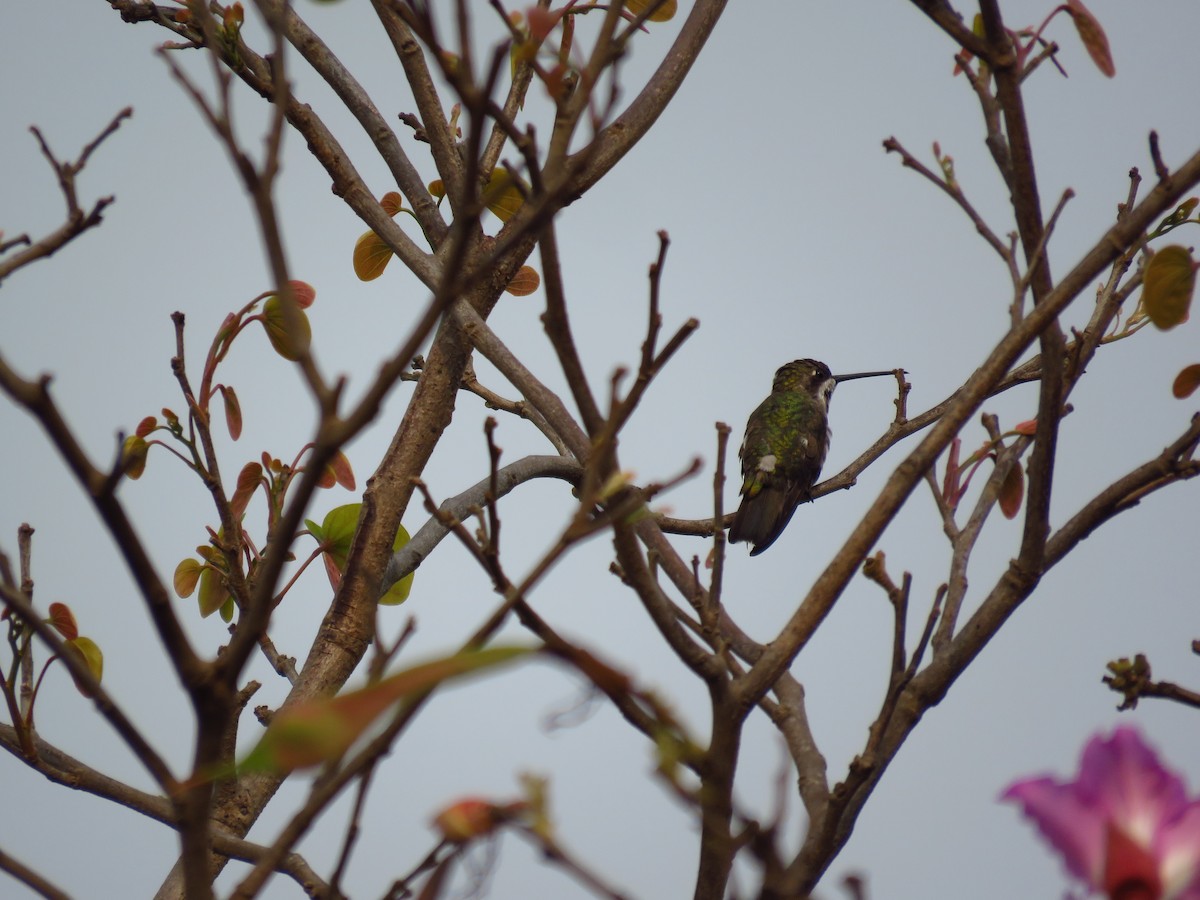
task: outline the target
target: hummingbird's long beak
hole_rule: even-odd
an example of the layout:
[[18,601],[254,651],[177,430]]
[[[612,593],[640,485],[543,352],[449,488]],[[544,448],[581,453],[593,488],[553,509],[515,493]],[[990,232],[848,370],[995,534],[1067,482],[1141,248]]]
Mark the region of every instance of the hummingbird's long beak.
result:
[[887,371],[877,371],[838,375],[833,376],[835,382],[840,383],[846,381],[869,377],[890,376],[895,375],[897,370],[889,370]]

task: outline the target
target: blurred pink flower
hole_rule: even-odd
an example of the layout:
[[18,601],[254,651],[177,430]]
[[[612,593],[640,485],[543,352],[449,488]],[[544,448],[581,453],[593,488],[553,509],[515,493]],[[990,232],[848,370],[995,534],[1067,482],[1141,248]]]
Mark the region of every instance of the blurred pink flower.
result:
[[1181,777],[1161,765],[1154,751],[1146,745],[1135,728],[1119,727],[1109,739],[1094,735],[1084,750],[1077,779],[1064,783],[1045,777],[1016,781],[1000,797],[1017,802],[1051,845],[1059,852],[1071,873],[1111,900],[1200,900],[1200,800],[1189,800]]

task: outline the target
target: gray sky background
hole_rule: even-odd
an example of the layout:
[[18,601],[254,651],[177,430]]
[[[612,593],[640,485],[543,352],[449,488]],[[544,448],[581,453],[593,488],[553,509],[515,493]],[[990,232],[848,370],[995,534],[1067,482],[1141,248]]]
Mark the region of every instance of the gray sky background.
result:
[[[670,477],[700,454],[705,472],[663,501],[681,516],[709,515],[715,420],[740,429],[782,362],[811,355],[841,372],[901,366],[910,371],[912,414],[940,401],[965,379],[1005,330],[1010,289],[1004,268],[950,201],[880,148],[890,134],[932,166],[932,142],[954,157],[960,184],[999,234],[1012,230],[1003,189],[983,146],[981,117],[966,80],[951,77],[953,46],[907,3],[760,2],[733,4],[679,95],[642,145],[561,218],[560,236],[573,321],[594,383],[637,360],[658,228],[672,236],[662,295],[666,333],[693,315],[702,326],[653,388],[622,440],[622,462],[645,481]],[[71,158],[126,104],[136,113],[95,156],[79,182],[85,202],[115,192],[105,223],[50,260],[13,276],[0,297],[0,353],[23,374],[55,373],[55,395],[96,461],[112,458],[115,432],[180,401],[170,371],[172,310],[184,310],[193,373],[223,316],[270,286],[253,220],[222,152],[153,50],[165,31],[124,25],[104,2],[8,5],[1,15],[0,229],[39,236],[61,223],[62,200],[26,126],[37,123],[60,158]],[[1137,723],[1175,767],[1200,786],[1200,716],[1153,702],[1122,716],[1100,680],[1106,660],[1145,651],[1160,677],[1196,685],[1195,484],[1155,495],[1093,536],[1054,572],[914,735],[884,779],[820,892],[835,898],[840,875],[865,874],[873,900],[971,896],[983,900],[1062,896],[1066,876],[1014,810],[994,798],[1012,779],[1038,772],[1073,773],[1086,738],[1121,721]],[[428,816],[460,794],[513,795],[521,770],[549,776],[563,844],[633,896],[671,900],[692,893],[696,839],[689,817],[651,777],[652,750],[603,705],[573,726],[548,731],[545,719],[578,703],[582,685],[562,670],[538,663],[444,694],[405,736],[376,787],[346,888],[355,897],[377,896],[433,846]],[[1111,223],[1132,166],[1151,176],[1146,133],[1156,128],[1169,166],[1200,147],[1193,59],[1200,12],[1191,0],[1136,4],[1092,0],[1114,48],[1116,80],[1098,74],[1064,16],[1050,26],[1069,79],[1045,65],[1025,87],[1045,210],[1074,188],[1050,250],[1052,270],[1061,276]],[[106,655],[105,683],[181,771],[190,753],[191,717],[119,558],[36,424],[1,403],[0,549],[15,557],[17,524],[35,525],[36,602],[66,601]],[[292,273],[317,287],[313,342],[325,372],[346,372],[353,395],[403,336],[426,293],[397,263],[370,285],[353,277],[350,251],[364,227],[335,196],[300,141],[289,136],[279,198]],[[1197,404],[1170,397],[1174,373],[1200,356],[1194,323],[1165,335],[1149,329],[1098,354],[1063,426],[1053,522],[1060,525],[1102,486],[1156,454],[1184,429]],[[0,845],[79,896],[149,896],[174,860],[174,834],[130,812],[49,784],[6,756]],[[861,746],[886,684],[892,613],[878,588],[856,579],[796,667],[833,781]],[[607,571],[611,546],[599,538],[551,573],[533,599],[550,621],[660,691],[701,734],[706,733],[705,694],[663,647],[640,607]],[[749,633],[767,640],[787,618],[907,449],[904,445],[867,472],[856,487],[801,510],[774,549],[752,560],[732,548],[724,601]],[[255,329],[240,337],[220,377],[238,389],[247,424],[240,442],[223,446],[227,474],[265,450],[290,460],[315,421],[297,376]],[[410,602],[383,617],[396,632],[410,614],[419,623],[410,658],[447,651],[496,604],[485,575],[448,542],[419,570]],[[201,542],[213,515],[201,485],[165,454],[152,454],[146,477],[120,489],[165,577]],[[325,6],[303,1],[296,8],[359,77],[387,117],[414,108],[393,55],[361,0]],[[37,709],[43,736],[105,772],[148,788],[148,778],[59,670],[49,676]],[[949,552],[930,498],[920,491],[880,542],[893,573],[914,572],[914,632],[945,575]],[[525,485],[502,504],[508,569],[521,574],[567,520],[572,498],[560,483]],[[832,475],[888,426],[893,395],[883,379],[842,386],[833,405]],[[466,395],[426,479],[436,496],[454,495],[486,472],[482,403]],[[573,882],[507,836],[491,881],[494,897],[585,896]],[[502,300],[492,326],[550,385],[562,385],[538,319],[542,294]],[[785,752],[765,719],[748,728],[738,802],[768,816]],[[329,597],[323,575],[314,569],[281,607],[272,631],[282,651],[302,658]],[[377,194],[393,188],[363,135],[312,76],[296,71],[298,93],[335,129]],[[972,561],[970,606],[1016,553],[1020,522],[992,521]],[[362,485],[385,447],[412,388],[401,384],[378,424],[347,450]],[[631,97],[672,41],[678,21],[639,39],[622,73]],[[339,802],[300,849],[328,875],[349,806]],[[547,447],[534,430],[501,415],[499,438],[509,460]],[[1007,426],[1033,415],[1037,396],[1028,386],[986,404]],[[266,839],[307,792],[300,777],[272,805],[251,837]],[[239,92],[241,138],[257,153],[262,104]],[[196,642],[215,651],[225,631],[180,600]],[[1039,24],[1050,5],[1005,1],[1009,25]],[[358,498],[338,489],[319,496],[311,518]],[[283,697],[279,681],[257,665],[261,704]],[[428,179],[436,176],[421,147],[401,136]],[[1081,327],[1091,311],[1084,296],[1063,322]],[[509,397],[514,391],[481,363],[483,382]],[[275,878],[269,896],[299,896],[294,884]],[[686,554],[706,554],[705,543],[679,539]],[[976,424],[963,433],[968,449],[984,438]],[[798,840],[802,827],[795,797],[788,800]]]

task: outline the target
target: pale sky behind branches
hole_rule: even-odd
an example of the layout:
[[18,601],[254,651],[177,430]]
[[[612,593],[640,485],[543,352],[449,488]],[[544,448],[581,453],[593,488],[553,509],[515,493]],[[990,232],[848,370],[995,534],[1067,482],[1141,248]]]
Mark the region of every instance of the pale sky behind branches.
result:
[[[621,440],[621,463],[643,481],[668,479],[702,456],[704,472],[660,501],[682,517],[710,515],[716,420],[740,430],[781,363],[808,355],[840,372],[903,367],[911,373],[910,415],[939,402],[966,379],[1006,329],[1011,288],[1004,268],[951,201],[880,148],[890,135],[933,168],[932,142],[953,157],[962,188],[998,234],[1013,230],[1005,193],[984,147],[982,118],[966,79],[951,77],[954,46],[909,3],[760,2],[732,4],[677,98],[640,146],[558,220],[569,305],[590,377],[601,394],[615,365],[635,366],[646,320],[647,278],[659,228],[672,236],[663,283],[664,334],[694,315],[702,326],[652,388]],[[126,104],[136,113],[94,156],[79,181],[83,204],[115,193],[104,223],[54,257],[13,275],[0,294],[0,353],[25,376],[54,372],[54,394],[97,464],[113,458],[116,432],[181,401],[170,371],[173,309],[186,312],[189,364],[195,377],[221,318],[270,286],[255,222],[223,152],[152,48],[169,35],[149,25],[127,26],[100,0],[75,4],[9,3],[1,15],[0,229],[39,237],[62,222],[62,198],[27,126],[36,123],[60,158],[72,158]],[[1073,773],[1086,737],[1121,721],[1135,724],[1200,789],[1200,714],[1158,702],[1121,715],[1100,680],[1106,660],[1145,651],[1160,677],[1196,686],[1195,483],[1170,487],[1098,531],[1052,573],[901,750],[819,892],[830,899],[847,873],[864,875],[871,899],[1062,897],[1066,875],[998,793],[1017,776]],[[561,842],[592,868],[635,897],[671,900],[692,895],[697,837],[690,818],[651,776],[653,750],[600,701],[587,705],[577,676],[538,662],[440,694],[405,735],[378,778],[345,888],[354,898],[378,896],[434,844],[428,817],[461,794],[513,797],[522,770],[549,776]],[[1192,1],[1091,2],[1112,43],[1118,77],[1101,76],[1063,15],[1049,26],[1069,79],[1045,64],[1024,86],[1046,215],[1067,186],[1075,191],[1050,245],[1051,270],[1060,278],[1110,225],[1134,165],[1152,179],[1146,134],[1157,128],[1168,166],[1200,148],[1195,51],[1200,11]],[[191,716],[118,555],[35,422],[0,403],[0,548],[15,559],[17,525],[34,524],[35,602],[65,601],[106,654],[105,684],[179,772],[190,758]],[[403,337],[427,293],[397,262],[370,285],[353,277],[350,250],[365,227],[328,189],[329,179],[290,134],[278,197],[292,275],[315,285],[314,351],[326,374],[346,372],[354,396]],[[1051,524],[1059,526],[1092,495],[1175,440],[1198,405],[1170,397],[1174,373],[1200,357],[1195,323],[1165,335],[1151,329],[1099,352],[1063,421]],[[152,895],[176,857],[175,833],[126,809],[52,785],[4,755],[0,846],[80,897]],[[550,623],[667,697],[700,736],[708,731],[704,690],[667,651],[631,593],[607,572],[611,544],[602,536],[555,569],[531,599]],[[892,612],[878,587],[856,578],[794,669],[806,686],[811,721],[835,782],[862,744],[887,684]],[[763,641],[778,631],[914,439],[870,468],[855,487],[800,510],[777,546],[755,560],[731,547],[723,600],[740,625]],[[222,444],[226,478],[263,450],[290,461],[316,419],[298,375],[253,328],[240,337],[218,377],[238,388],[247,424],[240,442]],[[382,615],[392,634],[417,617],[409,660],[450,650],[497,604],[485,574],[449,541],[418,571],[410,602]],[[165,580],[216,520],[204,489],[174,458],[152,452],[146,476],[119,489]],[[387,118],[415,109],[398,65],[365,2],[300,3],[295,7],[361,80]],[[149,790],[150,779],[59,669],[48,676],[36,712],[42,736],[104,772]],[[436,497],[453,496],[486,474],[483,417],[496,414],[506,461],[550,449],[532,427],[462,394],[454,422],[424,476]],[[913,572],[913,637],[946,570],[949,549],[927,490],[920,489],[880,542],[893,575]],[[573,498],[558,481],[523,485],[501,503],[505,565],[519,577],[566,523]],[[832,407],[829,476],[885,430],[893,411],[891,383],[882,379],[841,386]],[[490,896],[575,898],[589,895],[512,836],[502,838]],[[736,801],[763,819],[775,810],[784,746],[759,715],[747,729]],[[542,293],[500,301],[491,326],[551,386],[564,387],[539,321]],[[295,60],[296,91],[334,129],[377,194],[395,189],[359,127]],[[330,591],[316,566],[281,605],[271,631],[281,651],[303,658]],[[1016,552],[1020,524],[993,517],[973,557],[967,614]],[[378,424],[347,448],[362,489],[413,389],[400,384]],[[621,75],[630,99],[669,45],[679,20],[638,38]],[[344,796],[299,848],[327,877],[350,805]],[[307,775],[284,788],[250,838],[265,841],[307,793]],[[1006,427],[1033,415],[1037,389],[1028,385],[986,403]],[[240,139],[257,155],[266,104],[238,90]],[[194,640],[212,653],[226,635],[217,617],[201,621],[191,599],[179,604]],[[1002,4],[1009,26],[1038,25],[1052,6],[1025,0]],[[284,686],[257,660],[258,703],[278,704]],[[437,176],[422,146],[397,124],[404,145],[428,180]],[[318,495],[310,518],[359,498],[339,489]],[[487,364],[476,364],[483,383],[507,397],[516,394]],[[1087,323],[1087,294],[1065,314],[1064,328]],[[547,134],[546,107],[535,85],[528,112]],[[276,877],[267,896],[300,896],[295,884]],[[678,538],[686,557],[707,555],[706,541]],[[188,52],[188,70],[209,88],[205,61]],[[787,781],[789,819],[800,838],[799,802]],[[496,36],[487,4],[477,3],[481,35]],[[962,432],[967,451],[985,438],[976,422]],[[241,736],[248,747],[259,727],[246,715]],[[243,869],[232,864],[219,884],[228,891]],[[426,519],[415,504],[405,518],[411,531]],[[261,499],[246,520],[262,535]],[[1167,240],[1196,243],[1194,225]]]

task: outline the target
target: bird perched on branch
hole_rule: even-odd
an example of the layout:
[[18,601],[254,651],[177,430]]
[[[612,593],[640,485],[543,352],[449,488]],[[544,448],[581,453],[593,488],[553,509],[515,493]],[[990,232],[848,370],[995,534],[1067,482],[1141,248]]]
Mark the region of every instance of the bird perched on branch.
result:
[[809,500],[827,454],[831,435],[828,423],[828,404],[836,385],[842,381],[895,374],[891,371],[868,372],[834,376],[824,363],[809,358],[786,363],[776,371],[771,393],[749,417],[743,442],[739,452],[743,481],[740,491],[742,499],[729,530],[729,541],[751,543],[751,556],[761,553],[775,541],[786,527],[799,504]]

